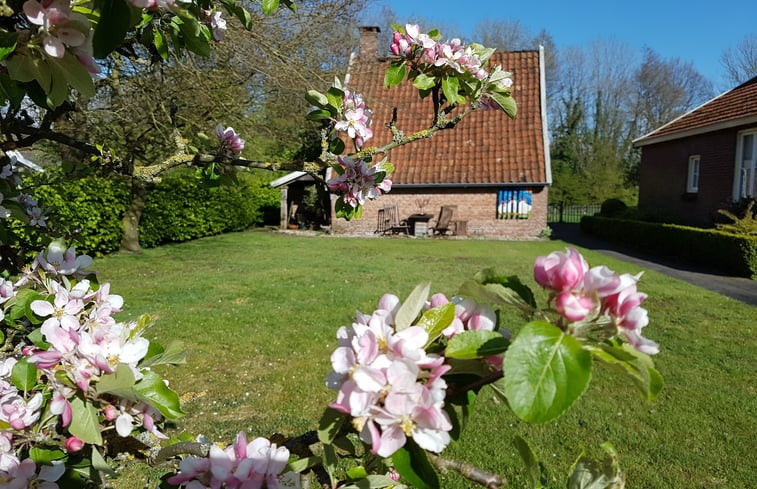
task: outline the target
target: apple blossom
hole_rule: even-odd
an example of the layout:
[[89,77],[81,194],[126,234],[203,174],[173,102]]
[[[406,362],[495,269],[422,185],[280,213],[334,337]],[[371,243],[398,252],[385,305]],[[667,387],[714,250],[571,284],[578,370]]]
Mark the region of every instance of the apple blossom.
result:
[[233,444],[223,449],[213,443],[206,458],[188,457],[181,461],[178,473],[167,479],[169,483],[190,489],[207,487],[218,488],[222,487],[246,489],[275,489],[279,487],[278,477],[284,469],[289,459],[289,451],[284,447],[278,447],[265,438],[256,438],[248,443],[243,432],[239,432]]
[[216,136],[220,143],[219,153],[226,156],[235,156],[240,154],[244,148],[245,142],[235,131],[232,127],[223,128],[223,126],[219,123],[216,127],[215,132]]
[[364,204],[366,199],[374,199],[391,189],[391,180],[386,178],[388,173],[383,165],[379,164],[369,167],[366,161],[359,158],[354,160],[348,157],[337,157],[337,175],[326,182],[330,191],[339,195],[343,202],[352,207],[356,208]]

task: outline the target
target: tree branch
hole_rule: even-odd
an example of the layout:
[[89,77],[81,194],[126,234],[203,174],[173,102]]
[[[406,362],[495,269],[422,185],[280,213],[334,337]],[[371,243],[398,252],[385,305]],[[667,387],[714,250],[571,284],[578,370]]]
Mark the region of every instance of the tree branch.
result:
[[429,453],[428,456],[429,460],[440,473],[445,473],[451,468],[467,479],[480,485],[488,489],[499,489],[507,485],[507,479],[502,476],[484,471],[466,463],[448,459]]

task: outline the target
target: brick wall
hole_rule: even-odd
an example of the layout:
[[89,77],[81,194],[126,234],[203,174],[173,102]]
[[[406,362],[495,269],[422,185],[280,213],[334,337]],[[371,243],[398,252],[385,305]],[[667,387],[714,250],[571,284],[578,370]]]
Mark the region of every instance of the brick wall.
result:
[[532,213],[528,219],[496,219],[497,188],[439,189],[393,189],[389,194],[382,196],[377,201],[368,201],[365,205],[362,218],[358,220],[347,221],[333,217],[332,208],[332,229],[335,233],[355,235],[373,235],[377,228],[378,211],[386,205],[397,205],[402,219],[406,218],[411,214],[420,213],[418,201],[429,199],[422,212],[435,215],[429,225],[435,225],[441,205],[457,205],[457,210],[452,220],[467,220],[467,234],[471,236],[494,237],[502,239],[534,239],[547,227],[547,200],[548,189],[536,187],[533,191]]
[[[689,225],[702,226],[712,225],[717,209],[724,208],[731,202],[738,131],[748,128],[743,126],[685,138],[653,144],[642,147],[640,173],[639,206],[640,210],[658,215],[666,220]],[[694,194],[686,194],[686,188],[689,156],[700,155],[699,191]]]

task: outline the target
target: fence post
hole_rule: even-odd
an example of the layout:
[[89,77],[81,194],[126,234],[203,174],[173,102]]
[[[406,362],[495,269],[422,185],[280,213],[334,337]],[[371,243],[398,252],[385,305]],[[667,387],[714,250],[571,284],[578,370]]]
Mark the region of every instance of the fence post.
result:
[[559,205],[559,223],[563,223],[564,202],[562,200]]

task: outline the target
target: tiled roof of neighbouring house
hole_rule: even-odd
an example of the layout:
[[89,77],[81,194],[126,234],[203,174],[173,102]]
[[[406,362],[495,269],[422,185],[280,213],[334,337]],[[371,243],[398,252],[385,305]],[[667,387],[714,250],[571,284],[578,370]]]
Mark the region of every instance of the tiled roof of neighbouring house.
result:
[[[395,185],[544,183],[549,181],[542,115],[540,63],[538,51],[495,53],[490,60],[489,67],[501,64],[504,70],[512,72],[513,83],[512,94],[518,104],[518,115],[513,121],[500,110],[477,110],[470,114],[455,128],[441,131],[429,139],[417,141],[392,150],[389,160],[397,167],[391,179]],[[431,96],[421,100],[417,90],[408,81],[391,88],[384,87],[384,74],[392,59],[358,56],[351,65],[347,87],[351,91],[363,94],[367,107],[373,110],[373,137],[365,145],[379,147],[391,141],[391,132],[384,126],[392,119],[392,108],[397,107],[397,127],[407,135],[430,126],[433,118],[433,107]]]
[[669,140],[719,129],[727,126],[750,122],[752,119],[757,122],[757,76],[739,86],[711,100],[635,141],[637,145],[645,145],[661,140]]

